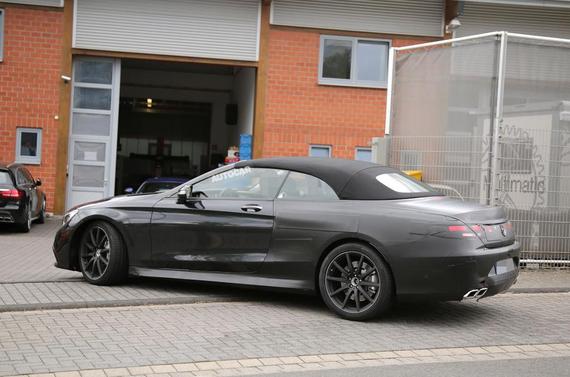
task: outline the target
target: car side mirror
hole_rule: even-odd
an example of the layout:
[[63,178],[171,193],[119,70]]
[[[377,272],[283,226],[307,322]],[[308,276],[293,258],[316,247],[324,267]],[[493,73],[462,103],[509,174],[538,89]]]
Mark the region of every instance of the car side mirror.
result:
[[41,179],[37,179],[35,182],[35,186],[41,186],[42,184],[42,183]]
[[134,190],[132,187],[128,187],[124,189],[124,193],[127,194],[131,194],[135,191]]
[[184,186],[178,191],[177,196],[177,202],[180,203],[186,203],[188,199],[191,195],[192,191],[192,187],[190,186]]

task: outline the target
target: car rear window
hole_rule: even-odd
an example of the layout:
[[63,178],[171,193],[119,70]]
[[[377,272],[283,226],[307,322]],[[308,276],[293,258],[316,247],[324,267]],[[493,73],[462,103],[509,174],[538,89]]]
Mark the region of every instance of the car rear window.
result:
[[0,171],[0,185],[13,185],[13,183],[10,174],[6,171]]
[[396,173],[385,173],[376,176],[376,180],[389,189],[395,192],[400,193],[425,193],[436,192],[432,188],[423,183],[412,178],[404,174]]
[[418,181],[402,172],[392,168],[386,167],[371,167],[360,171],[353,175],[339,196],[341,199],[364,200],[383,200],[406,199],[433,196],[441,196],[442,194],[423,182]]

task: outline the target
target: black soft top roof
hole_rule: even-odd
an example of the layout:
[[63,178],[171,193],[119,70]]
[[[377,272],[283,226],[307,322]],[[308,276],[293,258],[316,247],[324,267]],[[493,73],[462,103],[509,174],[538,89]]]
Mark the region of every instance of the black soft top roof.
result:
[[401,173],[396,169],[368,162],[352,160],[310,157],[283,157],[281,158],[271,158],[240,161],[234,165],[238,168],[249,167],[281,169],[294,171],[314,176],[324,181],[335,191],[339,198],[353,200],[375,200],[398,199],[425,196],[440,195],[436,192],[418,193],[396,193],[378,182],[375,177],[384,173]]

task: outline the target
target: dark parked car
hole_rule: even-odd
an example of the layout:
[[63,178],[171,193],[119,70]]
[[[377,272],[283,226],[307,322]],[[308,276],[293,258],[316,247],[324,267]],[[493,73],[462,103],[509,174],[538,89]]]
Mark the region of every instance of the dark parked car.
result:
[[8,165],[0,163],[0,223],[16,224],[19,230],[26,232],[30,232],[32,221],[39,223],[44,223],[46,208],[46,196],[40,188],[41,184],[41,179],[34,180],[30,172],[23,165],[17,164],[12,164]]
[[143,193],[154,193],[166,191],[181,185],[190,179],[171,177],[153,177],[145,180],[139,187],[135,192],[132,187],[125,188],[125,193],[129,194],[134,193],[140,194]]
[[58,267],[82,271],[84,278],[91,283],[104,285],[122,282],[128,275],[208,281],[300,290],[319,293],[328,307],[344,318],[359,320],[370,318],[384,312],[396,298],[417,297],[444,300],[476,299],[496,294],[509,288],[518,276],[519,246],[503,210],[445,197],[426,185],[394,169],[366,162],[315,158],[277,158],[244,161],[209,172],[190,181],[181,188],[153,195],[135,195],[118,197],[82,206],[67,213],[53,246]]

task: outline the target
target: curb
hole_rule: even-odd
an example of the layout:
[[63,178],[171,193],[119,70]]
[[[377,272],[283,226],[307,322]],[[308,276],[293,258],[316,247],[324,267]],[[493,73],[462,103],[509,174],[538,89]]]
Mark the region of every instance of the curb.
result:
[[[201,296],[199,297],[192,296],[188,297],[150,298],[138,298],[118,300],[85,301],[81,302],[55,302],[24,304],[6,305],[0,306],[0,313],[49,310],[72,309],[101,308],[126,307],[132,307],[158,305],[200,304],[209,303],[232,302],[244,302],[251,301],[251,298],[236,296]],[[538,294],[561,293],[570,293],[570,287],[561,287],[539,288],[530,287],[526,288],[512,288],[503,293],[506,294]],[[69,282],[71,281],[52,281],[46,283],[56,283]],[[19,284],[17,283],[3,283],[6,284]]]
[[511,293],[515,294],[524,293],[564,293],[570,292],[570,287],[555,287],[541,288],[530,287],[526,288],[512,288],[506,291],[505,293]]
[[72,309],[99,308],[130,307],[160,305],[195,304],[229,302],[242,302],[249,301],[236,297],[182,297],[178,298],[167,298],[120,300],[81,302],[45,303],[23,304],[0,306],[0,313],[49,310]]

